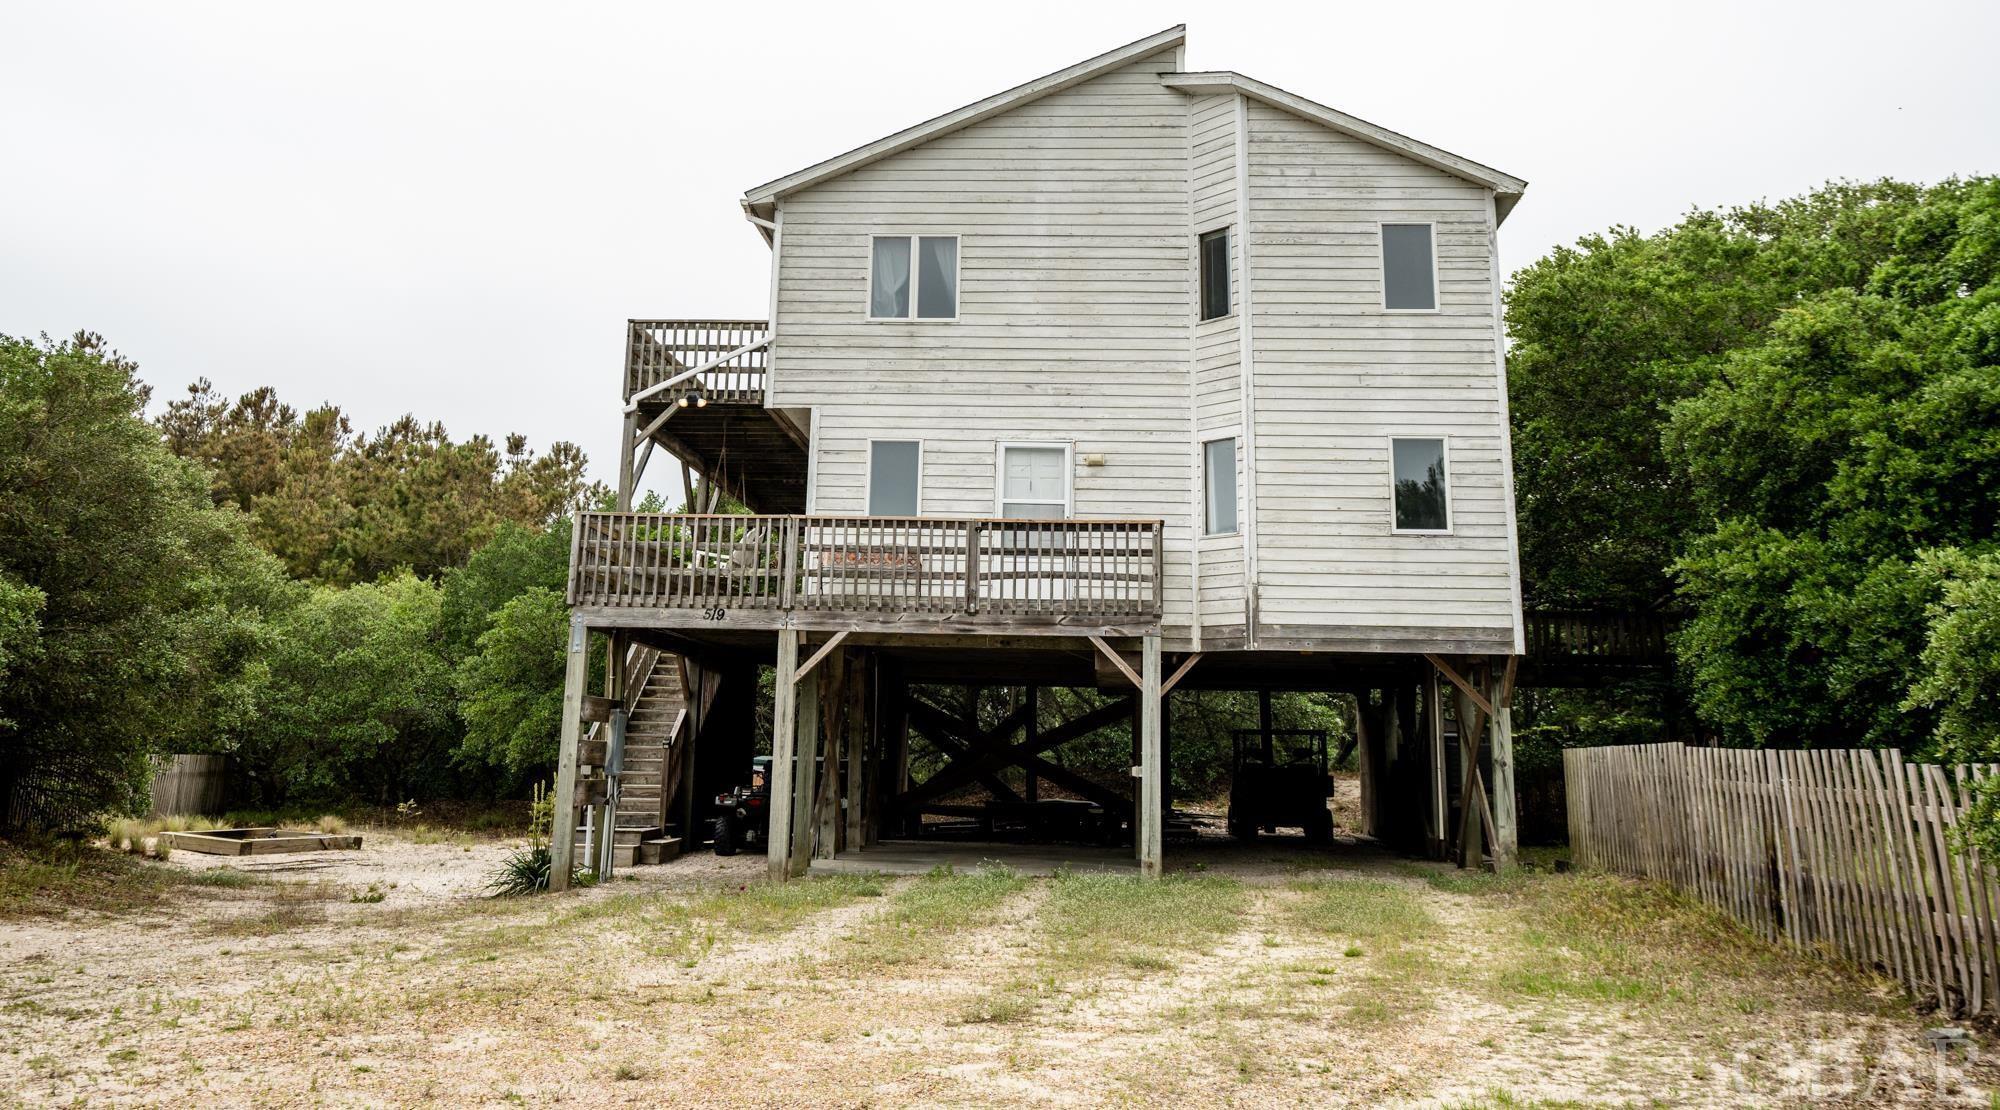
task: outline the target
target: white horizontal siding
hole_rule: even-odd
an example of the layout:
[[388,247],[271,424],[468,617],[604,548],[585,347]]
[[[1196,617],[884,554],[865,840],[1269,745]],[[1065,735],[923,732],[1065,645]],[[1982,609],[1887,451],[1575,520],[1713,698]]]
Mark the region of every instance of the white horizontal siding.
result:
[[[1254,284],[1260,621],[1265,625],[1512,629],[1513,595],[1499,388],[1494,339],[1488,196],[1485,189],[1254,101],[1249,107],[1249,193]],[[1388,440],[1397,434],[1448,437],[1453,535],[1392,536]],[[1418,315],[1382,312],[1378,226],[1382,221],[1435,221],[1440,312]]]
[[[1190,289],[1187,97],[1160,86],[1156,74],[1175,68],[1168,51],[785,198],[772,404],[816,409],[814,511],[827,513],[865,512],[867,441],[880,438],[924,439],[921,513],[990,516],[996,505],[996,445],[1003,441],[1067,443],[1074,449],[1073,496],[1077,516],[1167,520],[1166,626],[1188,627],[1193,603],[1188,392]],[[960,235],[960,302],[957,322],[868,322],[864,318],[871,235],[929,233]],[[1083,465],[1087,455],[1103,455],[1103,466]]]
[[[1194,243],[1200,231],[1231,227],[1233,301],[1254,294],[1257,608],[1263,626],[1337,640],[1345,627],[1361,641],[1398,628],[1446,639],[1469,629],[1511,629],[1514,584],[1494,329],[1489,196],[1483,188],[1256,102],[1247,104],[1249,225],[1239,210],[1236,96],[1187,96],[1159,86],[1174,57],[1166,52],[784,198],[771,404],[815,410],[813,510],[863,513],[869,439],[923,440],[923,514],[979,517],[994,512],[998,442],[1069,443],[1076,515],[1167,520],[1167,627],[1234,631],[1246,619],[1244,536],[1200,536],[1201,440],[1243,435],[1243,318],[1196,321]],[[870,239],[875,234],[960,235],[960,318],[952,322],[870,322],[865,319]],[[1396,434],[1448,436],[1454,533],[1444,537],[1390,535],[1387,439]],[[1435,221],[1441,311],[1430,316],[1381,312],[1378,222]]]

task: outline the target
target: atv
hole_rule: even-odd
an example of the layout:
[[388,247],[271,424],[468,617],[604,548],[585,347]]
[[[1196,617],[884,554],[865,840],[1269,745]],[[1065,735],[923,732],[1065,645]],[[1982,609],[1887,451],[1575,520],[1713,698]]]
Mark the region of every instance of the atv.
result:
[[750,784],[737,786],[716,796],[715,803],[717,812],[713,820],[713,842],[715,855],[732,857],[746,843],[752,841],[763,843],[768,840],[771,791],[771,756],[758,756],[753,759]]
[[1227,822],[1228,833],[1241,840],[1255,839],[1260,831],[1271,832],[1281,827],[1299,827],[1311,843],[1327,843],[1333,839],[1333,819],[1328,805],[1333,793],[1327,758],[1327,734],[1319,729],[1244,729],[1234,732],[1233,771]]

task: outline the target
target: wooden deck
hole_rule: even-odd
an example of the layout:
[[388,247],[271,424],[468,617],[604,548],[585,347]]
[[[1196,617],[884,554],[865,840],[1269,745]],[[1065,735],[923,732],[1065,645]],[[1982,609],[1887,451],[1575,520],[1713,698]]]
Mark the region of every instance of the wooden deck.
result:
[[766,378],[770,333],[766,320],[630,320],[622,394],[627,410],[631,448],[649,453],[656,444],[755,510],[774,513],[801,513],[806,505],[807,460],[806,435],[787,414],[766,408]]
[[1134,635],[1157,630],[1162,612],[1163,524],[1159,521],[583,513],[575,519],[568,603],[614,620],[622,610],[660,627],[964,630],[1077,635]]

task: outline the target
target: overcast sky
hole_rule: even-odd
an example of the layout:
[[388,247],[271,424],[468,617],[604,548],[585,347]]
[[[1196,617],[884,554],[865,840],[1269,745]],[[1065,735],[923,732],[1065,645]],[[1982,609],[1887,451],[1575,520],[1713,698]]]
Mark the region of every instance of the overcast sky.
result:
[[333,400],[371,429],[407,411],[445,422],[453,434],[526,432],[538,449],[558,438],[583,444],[599,477],[613,477],[618,378],[626,317],[765,316],[768,251],[736,206],[744,189],[1185,19],[1191,69],[1233,69],[1530,180],[1501,237],[1506,271],[1614,222],[1656,230],[1689,209],[1792,196],[1834,177],[1915,179],[2000,172],[2000,3],[1625,4],[1109,4],[643,4],[121,4],[0,1],[0,333],[98,331],[138,363],[162,400],[202,375],[231,395],[267,383],[298,408]]

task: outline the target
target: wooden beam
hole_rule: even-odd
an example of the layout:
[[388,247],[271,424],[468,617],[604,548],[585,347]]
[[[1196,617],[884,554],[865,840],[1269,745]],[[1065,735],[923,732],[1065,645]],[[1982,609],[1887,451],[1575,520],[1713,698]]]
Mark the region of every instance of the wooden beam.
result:
[[[643,444],[650,443],[652,435],[667,423],[680,409],[675,405],[669,405],[665,410],[642,430],[632,437],[630,443],[630,449],[636,449]],[[636,412],[631,419],[636,423]]]
[[823,645],[803,664],[797,670],[795,679],[802,679],[810,673],[817,664],[838,647],[849,635],[848,631],[843,630],[836,633]]
[[1493,704],[1440,656],[1425,652],[1424,657],[1460,691],[1471,699],[1484,713],[1491,714],[1493,710]]
[[1189,671],[1203,658],[1203,653],[1195,652],[1190,654],[1161,686],[1161,693],[1163,697],[1170,692]]
[[782,881],[789,877],[794,795],[797,788],[796,757],[797,686],[796,679],[798,631],[783,627],[778,632],[774,701],[772,778],[769,803],[767,847],[768,874],[772,880]]
[[1518,656],[1509,656],[1500,677],[1495,682],[1495,700],[1500,707],[1489,716],[1492,771],[1491,806],[1486,815],[1487,827],[1491,830],[1492,850],[1496,872],[1504,872],[1513,866],[1518,855],[1517,808],[1513,760],[1511,696]]
[[822,707],[819,696],[819,682],[795,683],[798,701],[795,736],[797,760],[797,784],[792,807],[791,843],[787,858],[788,874],[792,878],[804,875],[809,865],[817,832],[816,813],[819,786]]
[[1163,696],[1161,690],[1161,648],[1159,635],[1147,635],[1142,640],[1140,699],[1140,785],[1136,817],[1136,835],[1139,842],[1139,861],[1143,878],[1159,878],[1163,868],[1163,752],[1161,722]]
[[1123,658],[1121,654],[1114,650],[1100,636],[1090,635],[1088,639],[1132,684],[1135,688],[1144,686],[1141,677]]
[[998,746],[992,741],[1024,725],[1034,711],[1031,705],[1023,706],[1002,723],[1001,729],[990,730],[978,739],[955,718],[919,699],[912,698],[908,706],[912,717],[935,740],[938,731],[952,730],[972,748],[984,747],[985,751],[971,751],[965,763],[954,762],[896,798],[893,804],[904,807],[919,804],[965,785],[983,773],[1014,764],[1040,772],[1040,762],[1032,759],[1054,747],[1122,721],[1132,712],[1131,698],[1121,698],[1014,745]]
[[574,866],[574,843],[577,827],[576,795],[581,735],[581,707],[589,670],[587,653],[588,631],[580,614],[573,614],[570,623],[561,724],[558,769],[553,807],[550,846],[551,868],[548,888],[553,892],[567,891]]

